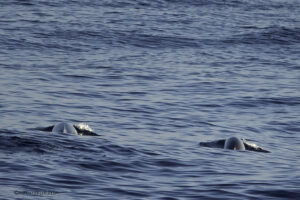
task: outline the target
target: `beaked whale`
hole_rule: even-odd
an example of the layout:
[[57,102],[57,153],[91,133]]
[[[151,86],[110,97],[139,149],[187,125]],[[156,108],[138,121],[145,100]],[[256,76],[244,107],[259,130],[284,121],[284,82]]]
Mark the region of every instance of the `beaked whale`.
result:
[[76,134],[86,136],[98,136],[98,134],[94,133],[91,128],[90,128],[86,125],[81,123],[77,125],[72,125],[74,124],[63,122],[59,122],[61,123],[47,127],[41,128],[37,128],[37,130],[45,131],[49,132],[58,133],[72,134]]
[[240,139],[236,137],[231,137],[229,138],[215,141],[207,142],[200,142],[199,145],[204,147],[219,148],[235,150],[239,150],[244,151],[244,150],[253,151],[259,152],[270,153],[270,152],[264,149],[263,149],[255,144],[247,142],[245,139]]

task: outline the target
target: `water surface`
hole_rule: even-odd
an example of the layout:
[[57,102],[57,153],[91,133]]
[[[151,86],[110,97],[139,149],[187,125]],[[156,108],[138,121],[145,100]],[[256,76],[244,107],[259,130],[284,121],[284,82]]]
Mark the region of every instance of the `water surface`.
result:
[[[51,2],[40,0],[9,0],[0,3],[0,112],[1,116],[0,135],[0,189],[0,199],[202,199],[296,199],[300,194],[299,158],[300,104],[300,36],[300,1],[269,0],[187,1],[168,0],[140,1],[93,1],[89,0],[77,1],[58,0]],[[199,142],[223,139],[232,136],[242,137],[272,152],[270,153],[242,152],[200,147]],[[32,129],[52,125],[62,121],[88,124],[100,137],[89,137],[43,132]]]

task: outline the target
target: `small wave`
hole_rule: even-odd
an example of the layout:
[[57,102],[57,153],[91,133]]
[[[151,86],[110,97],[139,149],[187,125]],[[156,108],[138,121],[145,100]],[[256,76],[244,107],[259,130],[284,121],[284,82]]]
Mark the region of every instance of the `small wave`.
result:
[[227,105],[237,107],[243,107],[241,108],[247,107],[245,108],[254,107],[258,107],[272,105],[279,105],[294,106],[298,106],[300,103],[300,98],[296,97],[275,97],[271,98],[267,98],[249,99],[240,100],[236,101],[233,101],[227,104]]
[[179,0],[163,0],[168,3],[173,3],[185,5],[194,6],[219,6],[217,5],[224,6],[231,5],[236,6],[238,4],[242,4],[243,2],[235,0],[233,1],[228,0],[228,1],[209,0],[187,0],[183,1]]
[[248,193],[252,194],[265,196],[269,197],[289,199],[298,199],[300,195],[300,191],[299,190],[295,190],[291,189],[291,190],[278,189],[276,190],[249,190]]
[[110,153],[114,153],[118,155],[124,155],[128,156],[133,155],[138,151],[136,149],[128,147],[124,147],[114,144],[108,144],[106,145],[102,145],[98,147],[98,148]]
[[69,74],[65,74],[67,75],[63,75],[64,77],[80,80],[91,79],[95,78],[94,77],[86,75],[81,75],[71,74],[73,75]]
[[105,188],[106,191],[109,191],[115,194],[118,194],[123,196],[126,195],[130,195],[132,197],[140,197],[138,198],[145,197],[149,197],[149,194],[145,192],[140,191],[136,191],[131,189],[127,190],[129,189],[113,188]]
[[20,136],[14,136],[0,135],[0,150],[12,153],[22,152],[35,153],[42,154],[49,153],[53,151],[59,150],[62,148],[58,146],[47,142],[42,142],[38,140],[30,138],[28,138]]
[[291,45],[300,42],[300,28],[291,28],[276,26],[274,27],[270,27],[262,29],[258,29],[258,28],[253,29],[253,32],[244,34],[236,35],[233,36],[222,41],[223,43],[228,44],[270,44]]
[[176,48],[195,47],[199,47],[199,41],[195,39],[176,36],[174,35],[164,35],[146,34],[130,32],[127,33],[125,32],[117,34],[118,38],[117,42],[121,44],[125,44],[137,47],[148,48],[156,49],[159,48]]
[[142,171],[138,170],[135,166],[130,163],[126,163],[128,162],[125,160],[121,161],[103,160],[97,160],[99,161],[86,162],[88,161],[81,162],[83,161],[77,161],[73,163],[71,163],[75,165],[82,169],[87,169],[99,171],[106,171],[123,172],[127,172],[142,173]]
[[155,161],[155,166],[170,167],[184,167],[191,166],[178,160],[170,159],[160,159]]
[[22,0],[17,0],[13,2],[17,5],[28,6],[34,6],[35,5],[32,1]]

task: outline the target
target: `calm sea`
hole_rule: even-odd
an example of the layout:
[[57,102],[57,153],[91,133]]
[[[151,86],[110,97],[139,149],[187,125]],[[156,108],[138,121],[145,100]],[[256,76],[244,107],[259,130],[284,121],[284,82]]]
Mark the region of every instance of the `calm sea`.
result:
[[[300,4],[299,0],[133,0],[52,0],[0,0],[0,199],[87,199],[154,199],[170,200],[183,199],[297,199],[300,195],[300,21]],[[226,138],[231,136],[245,138],[272,153],[246,152],[219,149],[200,147],[198,143]],[[42,132],[33,129],[53,125],[62,121],[76,124],[82,122],[87,124],[100,136],[94,137]]]

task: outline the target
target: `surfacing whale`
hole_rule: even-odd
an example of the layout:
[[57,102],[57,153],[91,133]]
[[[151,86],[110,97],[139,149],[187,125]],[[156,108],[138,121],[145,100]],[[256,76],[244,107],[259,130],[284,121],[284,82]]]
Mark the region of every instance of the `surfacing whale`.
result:
[[55,125],[47,127],[41,128],[37,128],[37,130],[45,131],[49,132],[58,133],[72,134],[76,134],[86,136],[98,136],[98,134],[94,133],[91,128],[90,128],[86,125],[81,123],[77,125],[69,124],[71,123],[62,122]]
[[247,142],[245,139],[240,139],[236,137],[231,137],[229,138],[215,141],[207,142],[200,142],[199,145],[204,147],[219,148],[235,150],[239,150],[244,151],[242,150],[254,151],[259,152],[270,153],[270,152],[264,149],[263,149],[255,144]]

